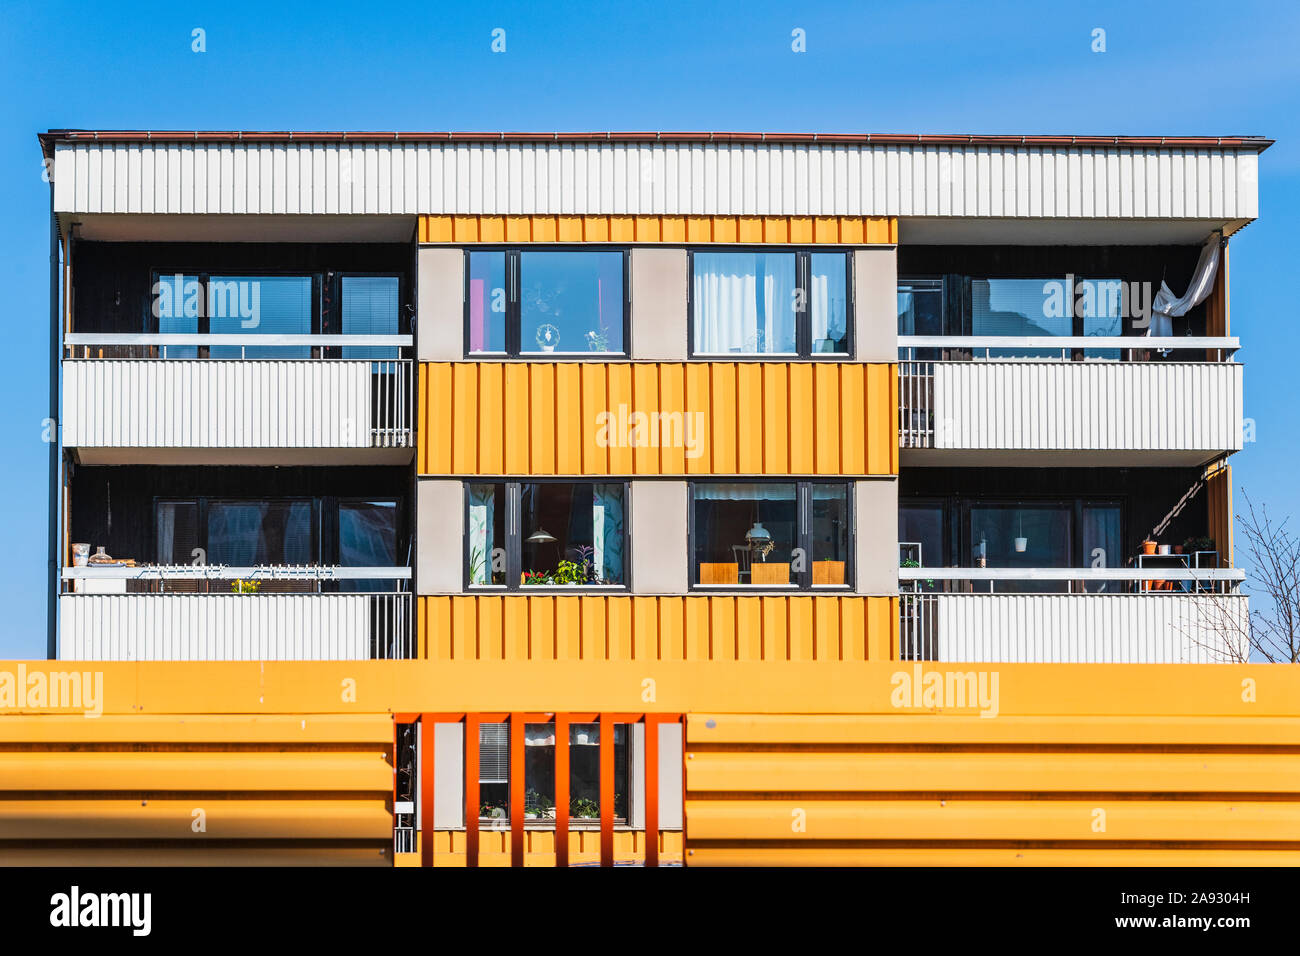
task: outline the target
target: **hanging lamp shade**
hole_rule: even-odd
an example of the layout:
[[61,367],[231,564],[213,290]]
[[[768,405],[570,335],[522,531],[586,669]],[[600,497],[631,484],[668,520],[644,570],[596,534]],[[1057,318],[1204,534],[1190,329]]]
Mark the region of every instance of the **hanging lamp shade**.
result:
[[525,539],[527,543],[537,544],[554,543],[557,539],[542,528],[539,528],[536,532]]

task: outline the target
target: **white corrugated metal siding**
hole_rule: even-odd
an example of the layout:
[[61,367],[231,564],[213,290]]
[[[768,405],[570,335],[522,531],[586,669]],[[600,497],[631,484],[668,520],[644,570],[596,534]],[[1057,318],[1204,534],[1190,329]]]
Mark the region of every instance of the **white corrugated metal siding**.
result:
[[343,448],[371,446],[371,362],[363,361],[159,360],[67,360],[63,364],[63,442],[66,447]]
[[1242,366],[1232,363],[1192,363],[975,361],[934,363],[934,447],[948,449],[1067,450],[1241,450],[1243,416]]
[[57,212],[215,214],[550,214],[847,215],[975,217],[1256,219],[1258,154],[1254,149],[1152,148],[1070,146],[657,143],[356,143],[80,143],[55,146],[55,208]]
[[1242,659],[1249,618],[1246,595],[1130,594],[937,594],[938,660],[971,662],[1116,663],[1211,663]]
[[365,594],[130,594],[96,595],[68,594],[60,596],[59,660],[341,660],[370,658],[370,596]]

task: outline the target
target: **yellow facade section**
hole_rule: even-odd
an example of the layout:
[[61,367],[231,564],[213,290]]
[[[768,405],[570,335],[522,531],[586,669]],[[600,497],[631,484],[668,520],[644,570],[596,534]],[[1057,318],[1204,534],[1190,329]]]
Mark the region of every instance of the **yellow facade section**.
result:
[[[896,641],[897,613],[895,600],[887,597],[793,596],[747,597],[715,596],[666,597],[514,595],[423,597],[418,599],[419,645],[425,657],[438,661],[569,661],[578,662],[635,661],[764,662],[774,666],[787,662],[839,662],[886,658]],[[563,710],[571,705],[562,700],[554,706]],[[620,709],[629,709],[634,702],[627,700]]]
[[623,363],[422,363],[420,370],[418,471],[426,475],[893,475],[898,473],[897,367],[889,364],[806,363]]
[[440,215],[420,217],[418,233],[420,243],[657,243],[672,244],[719,243],[744,244],[838,244],[845,245],[892,244],[898,243],[898,219],[890,217],[828,216],[539,215]]
[[[510,831],[482,830],[479,836],[479,866],[511,866],[511,835]],[[440,830],[435,833],[434,866],[464,867],[466,861],[465,834],[463,830]],[[524,866],[555,866],[555,830],[527,829],[524,835],[525,845]],[[645,832],[640,830],[616,829],[614,833],[614,859],[617,864],[643,862],[645,857]],[[570,865],[600,863],[599,830],[578,830],[569,832]],[[683,834],[679,831],[661,831],[659,835],[659,857],[661,864],[681,864],[683,856]],[[420,866],[420,853],[397,854],[396,866]],[[417,833],[417,850],[423,835]]]
[[719,714],[688,716],[686,774],[687,863],[691,865],[1212,865],[1294,865],[1300,861],[1300,720],[1255,717],[1113,718],[1080,716],[1065,720],[1005,716],[992,720],[961,716],[838,717]]

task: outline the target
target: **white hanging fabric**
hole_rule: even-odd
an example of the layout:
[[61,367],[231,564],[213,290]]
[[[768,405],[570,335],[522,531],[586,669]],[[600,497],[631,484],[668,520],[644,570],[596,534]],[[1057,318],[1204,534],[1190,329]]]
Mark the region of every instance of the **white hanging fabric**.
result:
[[1172,318],[1182,316],[1204,300],[1213,288],[1220,256],[1221,237],[1218,232],[1211,236],[1202,249],[1193,276],[1186,292],[1181,298],[1177,297],[1163,280],[1151,306],[1151,320],[1146,333],[1151,337],[1172,337]]

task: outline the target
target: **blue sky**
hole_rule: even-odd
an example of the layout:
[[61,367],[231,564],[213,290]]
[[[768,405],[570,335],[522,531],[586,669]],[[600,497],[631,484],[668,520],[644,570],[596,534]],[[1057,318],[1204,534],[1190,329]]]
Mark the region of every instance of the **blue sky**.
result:
[[[48,128],[470,130],[685,130],[1267,135],[1279,141],[1261,159],[1261,219],[1232,240],[1232,330],[1244,340],[1247,414],[1257,422],[1257,441],[1234,458],[1234,483],[1277,512],[1300,515],[1296,449],[1289,430],[1296,417],[1295,357],[1300,351],[1290,230],[1300,217],[1300,5],[1276,3],[776,3],[759,0],[731,3],[397,3],[78,4],[1,2],[0,184],[6,223],[0,234],[0,275],[12,295],[7,316],[9,365],[0,380],[0,658],[44,656],[47,454],[41,435],[48,394],[48,187],[43,183],[36,134]],[[191,52],[192,29],[206,30],[206,53]],[[791,31],[805,30],[807,52],[791,52]],[[1106,30],[1106,53],[1091,52],[1093,29]],[[495,28],[506,30],[506,53],[489,49]]]

